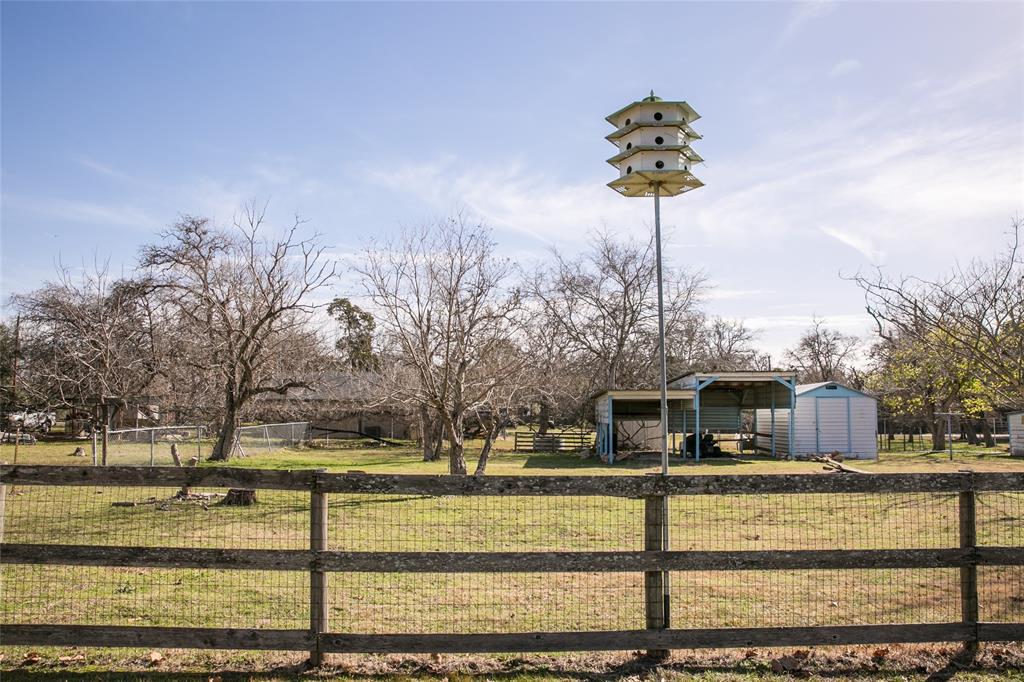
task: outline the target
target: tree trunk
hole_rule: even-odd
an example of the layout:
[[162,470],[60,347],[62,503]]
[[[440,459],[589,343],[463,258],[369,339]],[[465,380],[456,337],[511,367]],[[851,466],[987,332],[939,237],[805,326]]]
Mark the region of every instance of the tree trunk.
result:
[[226,407],[224,418],[217,440],[212,453],[208,460],[212,461],[226,461],[231,457],[237,429],[237,409],[233,403],[229,403]]
[[452,475],[467,475],[467,467],[464,455],[464,443],[462,429],[462,419],[460,417],[455,419],[446,419],[445,425],[449,442],[449,473]]
[[932,441],[932,451],[940,452],[946,449],[946,422],[942,419],[934,419],[931,421]]
[[975,446],[979,445],[979,442],[974,420],[973,418],[967,418],[962,421],[963,432],[969,445]]
[[494,441],[501,429],[502,422],[500,418],[493,418],[489,425],[474,474],[474,476],[483,476],[489,459],[489,455]]
[[441,426],[436,419],[431,419],[429,410],[425,407],[420,407],[421,431],[421,438],[423,453],[423,461],[428,462],[436,461],[440,458],[441,440]]
[[539,422],[537,434],[542,436],[547,434],[549,421],[550,421],[550,408],[546,400],[540,402]]
[[991,423],[984,416],[981,420],[981,429],[984,440],[985,447],[990,448],[994,448],[996,445]]

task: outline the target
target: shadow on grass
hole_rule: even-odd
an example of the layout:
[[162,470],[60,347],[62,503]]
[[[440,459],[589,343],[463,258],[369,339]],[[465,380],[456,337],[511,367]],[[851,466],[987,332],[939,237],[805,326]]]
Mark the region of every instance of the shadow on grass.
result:
[[428,495],[412,495],[414,496],[392,497],[376,497],[369,499],[358,499],[354,500],[345,498],[331,501],[331,507],[335,508],[342,507],[363,507],[381,504],[387,504],[434,499],[434,496]]

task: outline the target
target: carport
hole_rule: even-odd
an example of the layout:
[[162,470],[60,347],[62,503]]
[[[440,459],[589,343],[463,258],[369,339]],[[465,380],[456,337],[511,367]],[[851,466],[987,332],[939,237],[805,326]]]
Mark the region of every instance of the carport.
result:
[[[795,406],[796,375],[791,372],[761,371],[690,373],[672,379],[668,386],[670,444],[675,452],[679,442],[685,443],[687,435],[708,433],[734,435],[742,433],[742,415],[744,410],[753,410],[755,417],[753,432],[758,435],[757,410],[766,410],[768,424],[759,425],[770,429],[762,435],[769,439],[768,451],[774,456],[778,454],[776,439],[777,421],[783,420],[792,427],[792,412]],[[660,433],[660,392],[656,390],[613,390],[594,395],[598,455],[607,462],[614,462],[624,422],[643,421],[654,434]],[[701,452],[698,446],[693,456],[699,461]],[[794,443],[791,436],[786,443]]]

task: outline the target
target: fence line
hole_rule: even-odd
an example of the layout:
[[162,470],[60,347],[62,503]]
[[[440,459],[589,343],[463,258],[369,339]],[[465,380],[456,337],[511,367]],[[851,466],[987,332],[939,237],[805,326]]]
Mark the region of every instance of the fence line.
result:
[[514,431],[514,450],[519,451],[548,452],[569,451],[576,451],[593,447],[595,436],[595,432],[579,431],[550,432],[543,435],[532,431],[525,432]]
[[239,427],[236,431],[235,441],[232,448],[243,457],[254,453],[254,448],[263,447],[268,455],[273,453],[275,449],[295,446],[307,439],[310,427],[310,422],[288,422],[284,423],[263,424]]
[[197,458],[202,459],[202,441],[206,427],[201,425],[179,425],[175,426],[145,427],[102,430],[100,434],[94,431],[92,437],[92,464],[107,466],[112,462],[122,465],[144,466],[171,465],[173,458],[168,447],[172,445],[192,450]]
[[[157,570],[256,571],[308,577],[308,627],[210,628],[31,622],[8,590],[2,624],[5,644],[180,647],[308,650],[315,665],[329,652],[489,652],[691,648],[950,641],[1024,640],[1024,615],[1011,606],[1018,595],[978,598],[994,589],[1014,589],[1007,580],[981,571],[1002,570],[1024,577],[1024,473],[743,475],[739,476],[475,477],[383,475],[227,468],[180,468],[4,466],[0,468],[0,501],[7,485],[17,485],[20,493],[0,503],[0,561],[5,572],[39,567],[130,567]],[[708,627],[677,627],[670,618],[682,586],[664,580],[669,573],[768,574],[767,587],[792,571],[958,571],[958,580],[941,583],[958,602],[935,616],[939,621],[771,627],[745,627],[711,621]],[[413,576],[472,579],[489,574],[540,574],[547,600],[596,611],[586,615],[637,626],[519,631],[500,618],[488,632],[403,632],[417,616],[412,596],[438,602],[445,592],[411,590]],[[146,496],[140,501],[86,496],[92,506],[69,518],[49,516],[74,503],[83,486],[118,491],[155,488],[178,490],[172,496]],[[263,491],[264,500],[249,508],[223,507],[227,525],[218,526],[208,504],[217,494],[196,491],[224,487]],[[849,547],[851,528],[831,516],[866,509],[895,528],[865,527],[873,547]],[[781,521],[758,522],[763,496],[780,496],[763,504],[785,516],[800,508],[811,512],[779,537],[745,537],[751,528],[775,528]],[[644,597],[634,603],[582,598],[571,589],[558,590],[563,575],[588,577],[583,596],[605,589],[608,596],[637,588]],[[478,544],[523,543],[521,551],[409,549],[428,546],[423,534],[443,548],[463,530]],[[267,524],[240,547],[205,546],[246,520]],[[676,539],[692,524],[691,546],[674,550],[661,544],[667,497],[680,496],[668,517]],[[721,516],[750,513],[753,521],[711,538],[704,509]],[[364,591],[360,575],[402,579],[403,593]],[[370,625],[366,602],[374,595],[387,601],[381,632],[358,631]],[[160,524],[160,512],[177,516],[163,540],[143,523]],[[332,631],[331,618],[351,612],[351,631]],[[474,592],[451,597],[456,619]],[[91,513],[106,521],[103,532],[86,525]],[[722,549],[723,545],[764,545],[769,549]],[[642,584],[623,579],[627,575],[642,575]],[[356,550],[394,545],[402,550]],[[564,521],[573,533],[549,526]],[[522,537],[507,538],[509,527]]]

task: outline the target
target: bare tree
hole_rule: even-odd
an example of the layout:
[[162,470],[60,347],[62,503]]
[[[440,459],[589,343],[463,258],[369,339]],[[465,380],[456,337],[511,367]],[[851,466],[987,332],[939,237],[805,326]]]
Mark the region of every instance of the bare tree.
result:
[[853,364],[860,342],[858,338],[826,327],[823,320],[814,317],[811,327],[803,332],[797,344],[784,352],[784,361],[788,362],[798,373],[798,380],[804,383],[812,383],[830,381],[847,381],[855,374],[855,368]]
[[20,344],[20,318],[12,325],[0,320],[0,409],[6,414],[22,404],[21,391],[16,391],[15,381],[16,367],[21,357]]
[[120,401],[145,394],[152,389],[160,374],[158,329],[148,283],[137,280],[111,278],[104,263],[75,276],[69,268],[60,266],[55,279],[28,293],[12,296],[13,307],[20,312],[22,321],[22,353],[24,364],[19,381],[27,396],[38,404],[73,406],[110,401],[116,408]]
[[974,260],[966,268],[958,266],[944,276],[932,280],[906,276],[892,279],[878,270],[871,276],[858,275],[852,279],[864,290],[867,310],[876,321],[879,335],[886,340],[901,336],[911,338],[951,361],[962,361],[971,366],[978,379],[984,382],[994,403],[1012,407],[1024,407],[1024,251],[1021,240],[1024,223],[1019,217],[1012,221],[1009,242],[1005,249],[990,260]]
[[699,371],[709,372],[718,371],[734,371],[752,369],[762,365],[762,358],[754,346],[754,342],[758,336],[758,332],[749,328],[742,320],[730,319],[716,316],[701,320],[700,328],[696,336],[699,350],[693,362],[693,368]]
[[532,380],[537,376],[531,364],[532,356],[523,349],[513,344],[504,344],[506,348],[487,353],[487,360],[479,365],[475,371],[484,376],[500,376],[500,380],[489,394],[475,407],[475,416],[483,428],[483,442],[474,473],[475,477],[484,475],[495,440],[504,429],[517,423],[517,414],[524,405],[527,398],[535,392]]
[[[653,233],[644,241],[618,241],[605,232],[593,237],[590,252],[573,259],[555,251],[553,265],[540,270],[533,276],[532,293],[542,308],[546,324],[559,332],[561,345],[586,369],[592,388],[631,388],[649,385],[655,377],[658,346],[655,249]],[[665,270],[665,313],[666,335],[670,339],[679,335],[693,317],[705,285],[704,275],[668,266]]]
[[390,354],[416,379],[390,388],[393,397],[424,411],[425,416],[440,419],[448,444],[449,470],[453,475],[467,473],[464,451],[464,421],[469,411],[485,403],[506,379],[509,369],[519,360],[506,352],[519,332],[518,317],[522,305],[519,291],[505,289],[513,269],[508,261],[497,256],[489,228],[460,216],[402,232],[398,238],[367,248],[361,265],[357,266],[377,316],[377,327]]
[[206,219],[187,215],[162,235],[165,243],[143,247],[141,263],[185,330],[195,341],[187,346],[189,357],[183,358],[193,371],[209,375],[220,389],[223,420],[211,460],[225,460],[230,458],[240,412],[255,399],[266,394],[286,395],[290,389],[310,386],[309,377],[316,371],[308,351],[318,343],[308,325],[315,306],[314,295],[330,283],[335,274],[335,265],[328,261],[319,237],[299,238],[297,221],[278,239],[264,239],[265,210],[249,204],[231,229],[217,229]]

